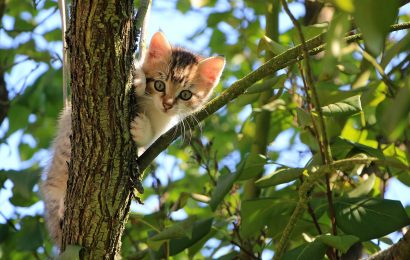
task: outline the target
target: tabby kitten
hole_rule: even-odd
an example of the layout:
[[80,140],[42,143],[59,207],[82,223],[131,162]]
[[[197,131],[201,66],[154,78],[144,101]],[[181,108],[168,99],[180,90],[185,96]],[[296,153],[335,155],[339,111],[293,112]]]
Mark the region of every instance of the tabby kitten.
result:
[[199,109],[208,99],[211,94],[214,87],[218,82],[225,64],[225,59],[222,57],[211,57],[205,59],[180,48],[172,48],[165,37],[161,32],[157,32],[152,38],[147,55],[141,68],[145,74],[146,81],[140,80],[140,77],[135,77],[134,84],[136,87],[136,93],[138,97],[139,114],[136,116],[131,124],[131,131],[134,141],[141,147],[145,147],[166,131],[172,124]]
[[[203,58],[180,48],[172,48],[162,32],[157,32],[153,36],[146,56],[141,66],[136,63],[133,83],[137,97],[138,107],[138,114],[131,123],[130,129],[133,139],[139,147],[146,147],[167,130],[174,123],[200,108],[207,100],[211,94],[213,89],[217,84],[225,64],[224,58],[220,57]],[[45,202],[46,220],[51,237],[57,246],[61,246],[62,232],[62,221],[64,214],[64,200],[67,187],[68,173],[68,165],[71,155],[70,137],[71,133],[71,107],[67,106],[62,113],[59,123],[59,129],[53,145],[53,157],[46,170],[46,178],[41,187]]]

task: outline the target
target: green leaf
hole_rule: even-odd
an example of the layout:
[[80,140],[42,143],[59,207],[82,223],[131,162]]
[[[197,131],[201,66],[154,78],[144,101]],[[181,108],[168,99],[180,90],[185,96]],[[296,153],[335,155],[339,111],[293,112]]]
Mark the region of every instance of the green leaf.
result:
[[[264,226],[268,226],[269,232],[274,233],[271,229],[275,229],[276,232],[279,228],[281,230],[287,222],[296,204],[296,202],[288,200],[284,201],[284,202],[275,198],[261,198],[259,199],[248,200],[242,202],[241,214],[241,218],[242,224],[240,228],[241,234],[245,237],[249,237],[260,232]],[[286,220],[282,223],[282,219]],[[282,225],[279,225],[279,221]]]
[[348,14],[344,13],[340,13],[333,18],[330,24],[328,32],[326,36],[326,47],[325,56],[321,65],[322,69],[322,74],[326,75],[321,77],[331,78],[334,73],[336,68],[336,62],[342,58],[343,54],[343,49],[345,48],[346,44],[344,37],[350,26]]
[[352,245],[360,240],[358,237],[350,235],[341,235],[337,236],[329,235],[322,235],[318,237],[317,237],[315,241],[317,240],[322,242],[327,245],[337,249],[343,252],[344,253],[346,253]]
[[9,240],[10,233],[9,228],[9,224],[7,223],[3,224],[0,224],[0,244],[4,243],[8,238]]
[[217,184],[212,193],[211,199],[209,203],[210,207],[214,212],[218,206],[225,196],[231,189],[234,182],[238,179],[239,175],[238,173],[230,173],[230,171],[226,168],[223,169],[223,174],[221,170],[221,174],[217,181]]
[[384,46],[384,41],[386,36],[389,31],[389,26],[394,23],[397,17],[400,4],[400,1],[396,0],[391,0],[387,1],[383,0],[362,0],[358,1],[354,1],[355,7],[353,15],[356,23],[362,33],[366,45],[375,57],[381,52]]
[[35,25],[33,20],[26,21],[26,20],[19,18],[21,17],[16,17],[15,23],[14,25],[14,29],[17,31],[32,31],[34,29],[34,25]]
[[382,60],[380,64],[382,68],[384,68],[389,64],[391,60],[397,57],[400,53],[404,51],[409,50],[410,44],[410,34],[406,34],[400,41],[396,42],[390,46],[391,47],[387,49],[382,57]]
[[359,197],[366,195],[372,190],[376,180],[376,176],[375,174],[371,174],[367,179],[354,189],[348,193],[348,197],[352,198]]
[[351,90],[346,91],[342,91],[340,90],[341,86],[337,84],[330,82],[322,81],[324,82],[317,82],[317,87],[316,85],[318,97],[321,103],[321,106],[325,106],[331,104],[343,101],[344,100],[360,94],[369,89],[364,87],[360,88],[356,88]]
[[26,106],[18,105],[13,102],[11,103],[10,109],[8,113],[9,122],[9,130],[8,130],[10,134],[14,132],[19,129],[21,129],[27,126],[28,122],[28,118],[31,113],[30,108],[29,110]]
[[400,201],[382,199],[378,198],[345,198],[336,201],[334,205],[336,221],[337,225],[344,233],[353,235],[359,237],[363,241],[381,237],[397,230],[409,224],[410,224],[410,220],[407,215]]
[[249,94],[260,93],[265,91],[269,89],[282,88],[284,87],[284,81],[286,80],[287,76],[286,74],[280,74],[282,75],[275,76],[275,77],[264,80],[262,82],[256,83],[246,90],[245,94]]
[[55,41],[62,41],[62,32],[60,28],[56,28],[56,29],[49,31],[48,32],[44,34],[44,38],[48,41],[50,42]]
[[269,38],[268,36],[264,35],[259,42],[257,49],[258,54],[259,53],[263,50],[269,51],[275,55],[277,55],[281,53],[286,51],[288,48],[281,45],[275,41]]
[[302,168],[284,168],[277,170],[270,174],[262,177],[255,182],[256,186],[262,188],[273,186],[275,186],[279,184],[287,183],[294,180],[298,179],[302,174],[304,169]]
[[25,169],[27,170],[15,171],[13,170],[5,171],[5,173],[9,179],[13,182],[14,185],[12,189],[13,195],[9,202],[13,203],[16,206],[29,206],[33,204],[38,201],[38,195],[37,197],[33,191],[34,185],[38,183],[40,176],[40,169]]
[[216,29],[215,31],[214,29],[210,39],[209,44],[213,46],[214,51],[218,53],[222,53],[226,50],[225,47],[226,39],[226,35],[221,31]]
[[394,141],[402,137],[405,130],[408,129],[410,109],[410,77],[408,77],[406,81],[406,85],[398,90],[398,91],[393,99],[387,99],[378,106],[377,111],[377,121],[380,128],[384,135],[388,137],[390,141]]
[[209,15],[207,21],[208,26],[211,27],[216,27],[220,22],[225,21],[228,16],[232,15],[231,12],[214,12],[210,14]]
[[172,256],[177,254],[190,247],[203,238],[211,231],[213,220],[213,218],[210,218],[202,220],[193,223],[192,232],[192,237],[190,238],[186,237],[174,239],[171,239],[169,244],[170,248],[170,255]]
[[34,148],[36,147],[31,147],[31,146],[25,143],[21,142],[18,146],[18,147],[20,158],[23,162],[24,161],[31,159],[34,154],[34,153],[38,150]]
[[352,13],[354,10],[354,0],[331,0],[331,2],[335,4],[337,7],[346,12]]
[[202,249],[204,248],[204,244],[210,239],[215,236],[216,232],[217,234],[219,230],[218,230],[215,228],[211,228],[210,232],[205,236],[201,238],[201,239],[191,246],[189,247],[188,252],[189,257],[192,257],[198,252]]
[[16,236],[16,240],[20,242],[15,245],[17,250],[27,251],[31,251],[35,250],[43,244],[43,236],[40,225],[39,218],[35,217],[28,216],[23,218],[20,222],[21,227],[19,231],[17,232]]
[[285,254],[283,256],[280,260],[292,260],[317,259],[323,259],[327,249],[327,247],[324,243],[314,240],[316,241],[314,241],[310,243],[306,243],[296,248],[289,251]]
[[260,95],[260,93],[255,93],[253,94],[247,94],[241,95],[236,99],[234,103],[231,103],[228,105],[238,107],[240,108],[246,105],[251,104],[257,101]]
[[356,95],[356,96],[351,97],[339,102],[322,107],[322,111],[325,116],[351,115],[363,110],[362,109],[360,99],[360,95]]
[[355,75],[360,73],[361,71],[359,67],[357,67],[355,63],[346,61],[339,62],[336,66],[338,70],[348,75]]
[[80,259],[80,255],[79,255],[82,248],[81,246],[75,245],[68,245],[63,253],[58,256],[57,259],[58,260],[78,260]]
[[186,192],[181,192],[179,196],[177,201],[175,202],[170,210],[172,211],[176,211],[182,208],[186,205],[188,200],[190,196],[190,193]]
[[297,116],[297,120],[299,125],[302,129],[307,126],[310,126],[312,123],[312,118],[308,111],[305,110],[299,107],[297,107],[296,110]]
[[176,6],[177,9],[183,13],[185,13],[189,11],[191,6],[190,1],[186,0],[178,0]]
[[26,55],[36,61],[41,62],[49,63],[51,59],[51,54],[47,51],[40,51],[36,49],[36,45],[34,40],[29,40],[29,41],[22,44],[18,46],[17,50],[19,54]]
[[151,241],[157,241],[173,239],[178,238],[187,237],[192,240],[192,234],[193,226],[197,218],[196,216],[191,216],[186,219],[186,220],[179,222],[167,227],[163,230],[150,238]]
[[[313,38],[325,32],[328,26],[327,23],[322,23],[324,24],[317,24],[309,26],[302,26],[302,30],[305,40]],[[295,27],[291,31],[292,39],[295,45],[295,46],[301,44],[298,31]]]
[[257,176],[261,174],[264,168],[264,166],[266,162],[266,158],[264,155],[260,154],[250,153],[245,157],[244,161],[242,161],[240,166],[239,167],[238,176],[239,174],[238,180],[240,181],[249,179]]

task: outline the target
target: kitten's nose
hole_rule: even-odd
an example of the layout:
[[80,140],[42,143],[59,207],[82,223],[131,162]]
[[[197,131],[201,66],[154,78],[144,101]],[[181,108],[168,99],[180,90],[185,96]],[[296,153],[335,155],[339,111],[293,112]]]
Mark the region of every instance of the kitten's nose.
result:
[[171,99],[164,99],[162,103],[163,103],[163,106],[165,110],[168,110],[172,108],[173,106],[173,100]]

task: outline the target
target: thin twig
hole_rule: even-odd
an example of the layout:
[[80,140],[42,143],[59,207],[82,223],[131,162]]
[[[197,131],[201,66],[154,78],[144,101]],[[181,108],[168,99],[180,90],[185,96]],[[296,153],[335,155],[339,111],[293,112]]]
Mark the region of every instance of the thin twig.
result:
[[63,47],[62,54],[63,52],[62,64],[63,70],[62,68],[63,74],[63,103],[65,108],[69,105],[68,96],[68,91],[69,83],[68,78],[70,74],[70,66],[68,56],[68,48],[66,38],[67,22],[68,14],[66,10],[66,1],[64,0],[58,0],[58,4],[60,12],[61,19],[62,37]]
[[232,244],[239,247],[241,250],[242,251],[246,253],[246,255],[247,255],[252,259],[259,259],[256,257],[250,252],[245,248],[243,247],[238,243],[233,240],[230,241],[231,243]]
[[140,0],[140,1],[137,14],[134,21],[134,34],[136,45],[138,49],[138,54],[137,59],[139,60],[144,59],[146,46],[145,47],[146,37],[146,33],[149,16],[152,3],[152,0]]

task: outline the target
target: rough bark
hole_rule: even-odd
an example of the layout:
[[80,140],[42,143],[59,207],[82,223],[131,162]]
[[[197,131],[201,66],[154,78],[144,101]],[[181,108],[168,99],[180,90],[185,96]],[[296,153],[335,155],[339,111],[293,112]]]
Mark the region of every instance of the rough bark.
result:
[[369,257],[368,260],[403,260],[410,259],[410,234],[409,229],[404,236],[397,243],[393,245],[389,248],[383,251],[379,252],[374,255]]
[[78,245],[82,247],[80,255],[84,259],[114,259],[119,253],[121,245],[121,238],[128,215],[132,196],[129,178],[136,167],[136,146],[130,139],[129,126],[131,110],[129,99],[131,76],[132,52],[134,43],[132,26],[133,0],[122,1],[104,0],[86,1],[72,0],[71,19],[68,39],[71,69],[72,109],[72,130],[71,143],[72,155],[69,167],[69,174],[65,216],[63,226],[63,240],[62,251],[69,245]]

